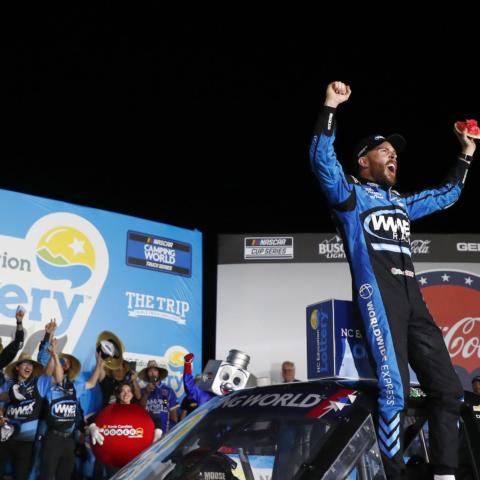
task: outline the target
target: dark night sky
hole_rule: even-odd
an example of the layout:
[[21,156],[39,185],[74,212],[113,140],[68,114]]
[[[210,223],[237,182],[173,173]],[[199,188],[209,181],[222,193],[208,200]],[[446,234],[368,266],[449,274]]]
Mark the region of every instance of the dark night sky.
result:
[[[351,34],[348,40],[339,32],[334,36],[307,16],[267,23],[262,19],[190,22],[164,16],[160,8],[142,7],[134,11],[79,8],[62,14],[44,14],[35,31],[26,26],[2,48],[3,64],[1,110],[7,125],[2,134],[3,164],[0,187],[64,200],[211,232],[248,231],[313,231],[333,228],[309,168],[307,153],[310,134],[328,82],[339,78],[352,84],[352,99],[340,109],[337,147],[341,156],[349,157],[351,145],[366,133],[401,131],[410,143],[400,160],[399,189],[409,190],[440,181],[455,153],[457,140],[451,133],[453,121],[467,117],[479,118],[479,95],[472,76],[459,73],[473,67],[470,52],[446,53],[455,32],[446,24],[437,24],[427,33],[422,22],[395,27],[388,22],[388,33]],[[433,217],[416,228],[424,231],[480,231],[477,222],[463,223],[458,210]],[[474,201],[472,181],[462,201],[462,213]],[[425,38],[411,42],[416,33]]]
[[[2,46],[0,113],[4,120],[1,149],[3,158],[0,187],[128,214],[205,231],[207,315],[214,316],[214,289],[215,239],[218,232],[286,232],[331,231],[333,226],[310,169],[307,155],[309,139],[328,82],[339,79],[350,83],[353,92],[350,101],[340,108],[337,145],[339,156],[349,158],[352,145],[365,134],[399,132],[405,134],[409,146],[399,160],[399,190],[414,190],[441,180],[456,155],[457,141],[452,132],[454,120],[480,117],[478,82],[471,72],[478,68],[470,50],[457,44],[473,45],[475,30],[451,18],[451,23],[413,16],[405,23],[387,15],[350,29],[338,18],[322,18],[310,12],[298,16],[286,11],[275,19],[252,14],[241,17],[220,11],[221,19],[201,20],[166,14],[160,6],[139,5],[108,10],[82,6],[68,12],[32,12],[28,22],[3,18],[13,32]],[[460,205],[413,225],[415,232],[480,232],[475,191],[480,166],[474,165]]]

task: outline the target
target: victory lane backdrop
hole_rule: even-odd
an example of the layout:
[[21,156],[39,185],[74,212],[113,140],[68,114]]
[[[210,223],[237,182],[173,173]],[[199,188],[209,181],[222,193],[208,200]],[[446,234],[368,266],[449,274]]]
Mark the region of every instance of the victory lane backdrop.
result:
[[168,365],[170,374],[167,380],[179,396],[183,393],[181,378],[184,353],[194,351],[201,366],[202,344],[202,233],[132,217],[0,189],[0,332],[4,345],[10,341],[14,330],[16,305],[22,305],[27,311],[24,321],[27,337],[24,350],[36,354],[39,342],[43,338],[45,324],[54,317],[58,325],[56,333],[62,351],[76,356],[82,363],[82,371],[91,371],[95,363],[95,345],[98,334],[106,329],[115,333],[125,344],[124,359],[136,362],[137,371],[144,367],[149,359],[164,360]]
[[[275,234],[227,234],[219,236],[219,247],[217,277],[217,321],[216,344],[217,358],[221,358],[228,346],[233,345],[251,356],[250,371],[259,377],[269,377],[275,382],[280,382],[280,367],[283,360],[295,361],[297,378],[307,380],[307,365],[305,321],[306,308],[329,300],[351,300],[351,278],[341,238],[336,233],[309,233],[299,234],[290,232]],[[465,389],[471,390],[471,379],[480,373],[480,234],[417,234],[412,236],[411,247],[417,281],[429,309],[442,332],[455,369]],[[269,348],[264,348],[267,337]]]

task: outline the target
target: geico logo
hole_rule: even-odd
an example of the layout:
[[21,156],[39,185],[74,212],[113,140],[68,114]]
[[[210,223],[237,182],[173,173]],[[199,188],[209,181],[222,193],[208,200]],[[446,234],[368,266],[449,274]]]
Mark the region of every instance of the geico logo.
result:
[[113,437],[116,436],[120,436],[133,437],[137,438],[139,437],[143,437],[143,428],[108,428],[108,427],[103,429],[103,435],[108,437],[109,436]]
[[480,243],[474,243],[461,242],[457,243],[457,249],[458,251],[469,252],[480,252]]
[[7,410],[7,416],[15,418],[24,417],[31,415],[33,411],[35,405],[35,401],[34,401],[30,403],[29,404],[16,407],[13,407],[9,406]]
[[52,410],[52,414],[57,417],[64,418],[74,418],[76,415],[76,404],[74,403],[58,403],[53,406]]

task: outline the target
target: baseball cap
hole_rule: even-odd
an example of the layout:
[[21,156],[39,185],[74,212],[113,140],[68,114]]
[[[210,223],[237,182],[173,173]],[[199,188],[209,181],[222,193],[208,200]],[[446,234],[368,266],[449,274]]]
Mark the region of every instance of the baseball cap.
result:
[[472,378],[472,384],[477,381],[480,382],[480,375],[478,375]]
[[401,152],[406,146],[406,141],[404,137],[399,134],[395,133],[385,137],[378,134],[368,136],[362,139],[356,146],[354,152],[354,156],[356,160],[384,142],[389,142],[393,147],[397,153]]

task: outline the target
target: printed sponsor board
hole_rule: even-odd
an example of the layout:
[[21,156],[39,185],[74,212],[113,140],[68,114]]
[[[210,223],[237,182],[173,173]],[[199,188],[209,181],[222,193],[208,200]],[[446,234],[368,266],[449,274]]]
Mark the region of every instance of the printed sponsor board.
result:
[[[132,217],[8,191],[0,190],[0,203],[9,208],[1,208],[0,215],[0,334],[5,345],[11,340],[15,327],[15,314],[18,304],[25,308],[24,324],[27,332],[24,350],[35,355],[46,323],[54,317],[58,325],[55,335],[63,352],[73,354],[81,361],[83,370],[90,370],[94,367],[96,338],[101,331],[108,330],[114,332],[123,342],[131,360],[162,359],[167,363],[172,375],[171,382],[179,396],[184,392],[177,376],[186,352],[193,351],[201,364],[202,292],[202,233]],[[141,267],[127,260],[140,257],[140,251],[147,251],[153,261],[173,269]],[[131,232],[147,232],[143,236]]]

